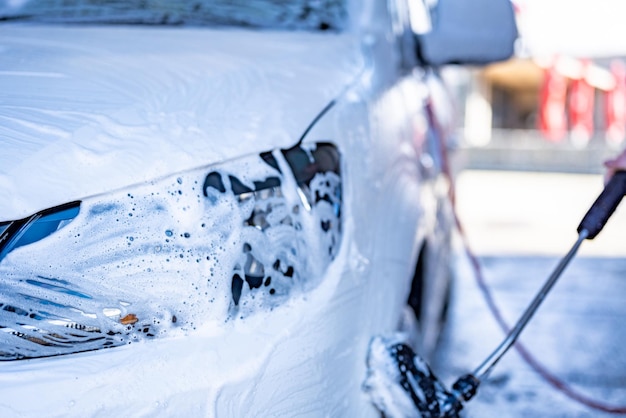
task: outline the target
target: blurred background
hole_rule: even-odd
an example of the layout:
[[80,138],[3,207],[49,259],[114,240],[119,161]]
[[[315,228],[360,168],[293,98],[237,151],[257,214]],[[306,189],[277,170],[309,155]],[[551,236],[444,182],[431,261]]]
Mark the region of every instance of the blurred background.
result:
[[621,148],[624,142],[626,125],[626,27],[624,21],[626,2],[619,0],[517,0],[514,3],[520,36],[517,43],[515,57],[508,61],[478,69],[448,68],[444,74],[460,106],[457,110],[463,158],[462,165],[474,168],[536,169],[549,171],[598,173],[602,170],[601,162]]
[[[455,150],[452,154],[457,190],[456,209],[464,230],[458,241],[457,273],[449,316],[434,370],[449,385],[459,376],[476,368],[505,336],[497,315],[511,327],[556,265],[576,241],[578,224],[603,187],[604,161],[619,154],[626,144],[626,3],[621,0],[518,0],[514,2],[520,36],[513,59],[483,68],[447,68],[443,74],[459,104]],[[467,406],[467,417],[626,417],[626,209],[620,206],[598,238],[584,242],[580,250],[521,337],[522,353],[513,350],[497,365],[491,377]],[[471,255],[477,258],[480,272],[471,264]]]

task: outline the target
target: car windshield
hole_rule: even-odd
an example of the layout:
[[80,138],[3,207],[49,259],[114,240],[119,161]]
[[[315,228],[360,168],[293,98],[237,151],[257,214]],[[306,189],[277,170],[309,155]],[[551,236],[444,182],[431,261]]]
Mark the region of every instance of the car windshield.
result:
[[188,25],[197,26],[236,26],[293,30],[342,30],[345,26],[347,18],[347,0],[185,0],[175,1],[153,0],[0,0],[0,21],[24,20],[51,23],[108,24]]

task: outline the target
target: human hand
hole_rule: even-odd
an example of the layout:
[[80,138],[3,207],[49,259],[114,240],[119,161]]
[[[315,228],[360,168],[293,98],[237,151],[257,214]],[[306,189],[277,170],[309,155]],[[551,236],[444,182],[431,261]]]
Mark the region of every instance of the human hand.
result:
[[604,165],[607,169],[604,178],[604,183],[606,184],[614,174],[618,171],[626,171],[626,149],[621,152],[618,156],[613,159],[605,161]]

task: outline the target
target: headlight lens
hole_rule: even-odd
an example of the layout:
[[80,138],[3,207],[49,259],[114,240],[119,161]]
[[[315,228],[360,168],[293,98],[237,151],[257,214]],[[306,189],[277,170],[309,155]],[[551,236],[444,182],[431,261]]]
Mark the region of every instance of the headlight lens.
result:
[[141,339],[188,331],[211,322],[221,326],[226,320],[236,320],[262,309],[271,309],[287,299],[316,285],[337,253],[341,237],[341,189],[339,152],[328,142],[260,154],[163,178],[153,182],[43,211],[26,219],[0,224],[0,361],[65,354],[126,344]]

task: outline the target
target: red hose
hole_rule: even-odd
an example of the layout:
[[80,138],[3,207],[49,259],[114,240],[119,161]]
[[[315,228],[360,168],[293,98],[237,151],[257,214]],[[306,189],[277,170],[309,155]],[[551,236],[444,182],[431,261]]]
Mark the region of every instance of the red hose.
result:
[[[442,171],[450,183],[450,197],[452,204],[455,223],[462,237],[465,251],[474,269],[476,280],[491,313],[504,333],[508,335],[511,329],[503,317],[485,280],[478,259],[470,249],[466,235],[458,217],[455,206],[454,181],[445,142],[443,131],[434,113],[433,104],[429,101],[426,105],[426,112],[430,123],[433,127],[439,142],[442,161]],[[515,348],[525,362],[544,380],[556,390],[573,400],[589,408],[611,414],[626,415],[626,405],[622,406],[609,405],[574,390],[569,385],[547,369],[521,342],[515,342]]]
[[[607,413],[618,414],[626,414],[626,406],[618,406],[606,404],[574,390],[565,382],[551,372],[534,356],[529,351],[521,342],[516,342],[514,347],[526,363],[543,379],[555,389],[562,393],[569,398],[587,407]],[[463,239],[465,251],[471,262],[475,272],[475,276],[478,285],[487,303],[489,309],[504,333],[508,334],[511,328],[504,319],[484,278],[478,259],[471,251],[459,220],[455,213],[455,221]]]

